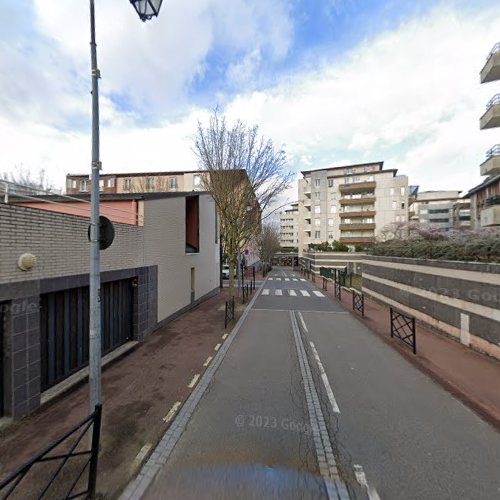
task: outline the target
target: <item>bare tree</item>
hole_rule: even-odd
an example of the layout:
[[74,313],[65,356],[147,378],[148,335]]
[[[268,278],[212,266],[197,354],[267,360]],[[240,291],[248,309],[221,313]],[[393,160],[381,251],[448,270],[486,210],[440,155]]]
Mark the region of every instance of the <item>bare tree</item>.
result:
[[274,223],[264,223],[258,239],[259,256],[262,262],[271,263],[273,255],[280,249],[279,226]]
[[234,269],[237,262],[239,252],[251,241],[257,238],[261,230],[261,216],[272,204],[278,195],[289,187],[291,174],[285,170],[286,158],[284,150],[275,150],[273,142],[261,136],[257,126],[249,127],[238,119],[232,126],[228,126],[226,119],[215,111],[212,115],[206,127],[199,121],[193,149],[197,155],[201,168],[208,173],[202,176],[202,187],[212,193],[220,220],[222,250],[229,258],[230,296],[234,296]]
[[21,165],[17,165],[11,172],[1,174],[0,179],[8,182],[9,184],[5,183],[4,188],[12,195],[19,194],[33,195],[42,194],[48,191],[54,191],[55,187],[51,180],[48,178],[45,169],[40,169],[36,174]]

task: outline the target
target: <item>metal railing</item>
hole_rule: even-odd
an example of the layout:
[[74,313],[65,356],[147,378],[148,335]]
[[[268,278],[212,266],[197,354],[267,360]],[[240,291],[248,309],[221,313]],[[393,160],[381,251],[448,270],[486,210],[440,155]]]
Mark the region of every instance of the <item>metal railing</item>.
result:
[[416,354],[417,350],[416,342],[416,338],[415,317],[408,316],[395,310],[391,306],[390,311],[391,338],[397,337],[404,343],[412,348],[413,354]]
[[342,293],[342,286],[338,280],[335,280],[334,283],[334,295],[337,300],[341,301]]
[[364,294],[359,292],[354,289],[352,289],[352,306],[353,310],[359,312],[364,318]]
[[500,104],[500,94],[497,94],[493,96],[491,100],[487,103],[486,108],[488,110],[495,105]]
[[488,197],[485,201],[485,206],[489,206],[498,205],[500,204],[500,195],[493,195],[495,196]]
[[225,328],[227,328],[228,324],[233,320],[234,320],[235,315],[234,310],[235,312],[235,306],[234,297],[229,298],[231,299],[226,300],[225,305],[225,318],[224,322],[225,324]]
[[327,291],[327,289],[328,279],[324,277],[322,279],[323,283],[322,284],[323,290]]
[[[61,462],[53,473],[48,481],[41,486],[41,491],[35,494],[36,498],[55,498],[68,499],[83,498],[91,500],[95,498],[101,421],[102,411],[102,405],[96,405],[94,412],[87,417],[44,450],[0,482],[0,499],[5,500],[15,493],[18,498],[26,497],[18,489],[32,468],[38,464],[60,460]],[[74,477],[66,470],[62,473],[64,467],[70,459],[75,457],[88,457],[79,471]],[[90,428],[92,433],[91,447],[82,451],[76,451],[78,446]],[[57,447],[75,435],[81,430],[76,440],[70,447],[68,451],[58,453],[54,451]],[[86,483],[86,490],[78,493],[72,493],[82,478],[84,473],[88,467],[88,479]],[[36,478],[40,480],[40,473],[37,473]],[[66,481],[71,484],[61,484]],[[57,487],[58,492],[54,491]]]
[[489,150],[487,151],[486,156],[487,160],[495,156],[499,156],[500,154],[500,144],[498,144],[494,146]]

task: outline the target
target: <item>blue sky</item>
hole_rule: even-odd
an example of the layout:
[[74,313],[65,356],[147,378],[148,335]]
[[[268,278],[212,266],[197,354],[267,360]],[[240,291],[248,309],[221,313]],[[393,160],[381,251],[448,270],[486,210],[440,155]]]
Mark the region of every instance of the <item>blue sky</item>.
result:
[[[262,132],[287,150],[291,171],[384,159],[386,168],[397,168],[423,189],[467,189],[480,180],[479,167],[486,150],[499,141],[496,131],[478,131],[478,121],[489,98],[500,90],[495,84],[479,85],[478,74],[491,47],[500,39],[500,4],[494,1],[424,0],[415,2],[382,0],[164,0],[160,18],[141,24],[127,0],[97,0],[98,59],[101,71],[102,151],[104,171],[165,170],[191,169],[197,166],[191,147],[197,121],[206,119],[211,109],[218,105],[230,119],[238,118],[261,127]],[[34,171],[43,167],[58,185],[63,185],[65,173],[87,171],[90,160],[89,30],[87,2],[26,1],[4,0],[0,28],[0,62],[5,69],[0,80],[0,133],[3,139],[0,171],[8,171],[20,164]]]

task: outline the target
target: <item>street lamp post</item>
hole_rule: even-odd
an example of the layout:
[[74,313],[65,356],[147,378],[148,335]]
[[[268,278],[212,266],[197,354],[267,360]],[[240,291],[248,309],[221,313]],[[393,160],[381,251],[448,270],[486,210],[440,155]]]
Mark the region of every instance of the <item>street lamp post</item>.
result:
[[[101,404],[101,301],[100,278],[100,245],[99,222],[99,181],[101,165],[99,148],[100,144],[99,135],[99,104],[98,83],[100,76],[100,72],[97,66],[97,58],[95,28],[95,11],[94,0],[89,0],[90,4],[91,52],[92,100],[92,142],[91,165],[91,206],[90,239],[89,295],[89,398],[90,414],[94,411],[96,405]],[[141,20],[146,21],[158,16],[163,0],[130,0]]]

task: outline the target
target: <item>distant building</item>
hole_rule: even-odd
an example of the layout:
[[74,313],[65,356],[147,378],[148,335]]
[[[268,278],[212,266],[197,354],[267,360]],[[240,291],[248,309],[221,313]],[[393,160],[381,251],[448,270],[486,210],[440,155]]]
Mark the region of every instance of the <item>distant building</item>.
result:
[[291,204],[291,208],[286,210],[280,214],[280,243],[281,247],[298,247],[299,242],[298,237],[298,220],[299,214],[298,203]]
[[470,227],[470,201],[460,198],[460,191],[425,191],[417,193],[415,200],[410,205],[410,220],[424,224],[429,224],[440,229],[447,230],[454,228],[465,228]]
[[336,240],[349,245],[358,244],[371,244],[383,228],[394,222],[408,222],[409,198],[408,176],[398,175],[395,169],[383,170],[383,162],[368,163],[327,168],[302,172],[303,179],[299,180],[299,225],[298,229],[299,255],[312,243],[330,242]]
[[[466,197],[470,198],[472,214],[472,224],[474,228],[481,227],[500,226],[500,143],[487,150],[485,161],[480,166],[481,175],[489,177],[479,185],[470,190]],[[485,64],[480,73],[480,80],[481,84],[500,80],[500,43],[497,43],[489,53]],[[487,104],[485,112],[480,119],[480,130],[500,127],[500,94],[496,93]]]

